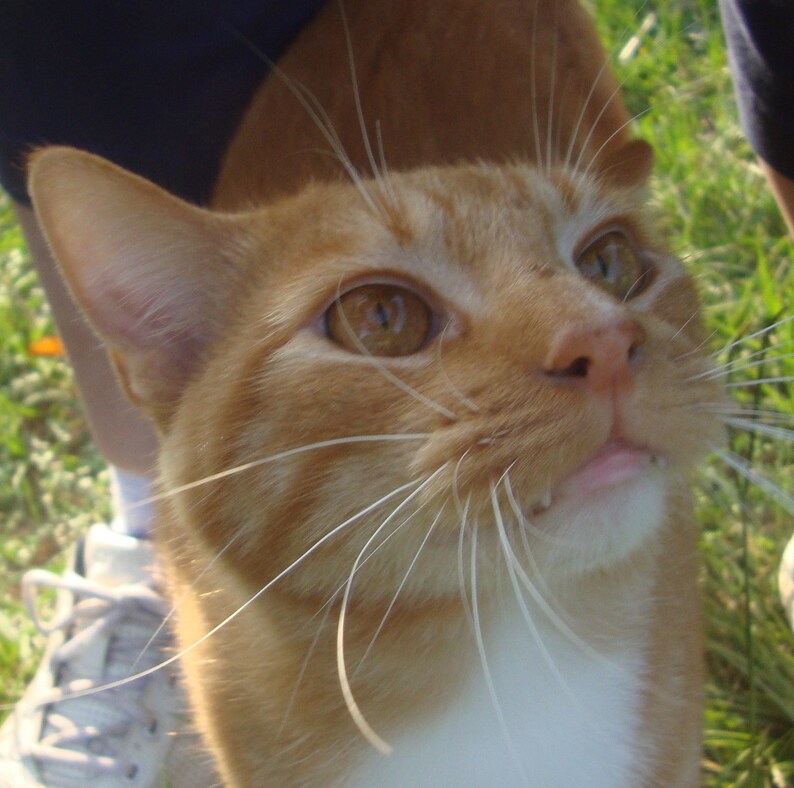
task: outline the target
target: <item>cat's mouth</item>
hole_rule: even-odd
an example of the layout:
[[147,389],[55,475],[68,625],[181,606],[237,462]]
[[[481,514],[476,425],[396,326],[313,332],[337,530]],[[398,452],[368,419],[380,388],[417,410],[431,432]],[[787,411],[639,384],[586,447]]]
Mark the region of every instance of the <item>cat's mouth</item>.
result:
[[647,473],[653,469],[662,470],[667,466],[667,459],[663,455],[653,451],[649,447],[635,444],[623,439],[608,441],[584,462],[577,467],[556,485],[549,488],[543,497],[531,507],[529,514],[532,518],[541,516],[561,501],[586,501],[594,496],[629,482]]

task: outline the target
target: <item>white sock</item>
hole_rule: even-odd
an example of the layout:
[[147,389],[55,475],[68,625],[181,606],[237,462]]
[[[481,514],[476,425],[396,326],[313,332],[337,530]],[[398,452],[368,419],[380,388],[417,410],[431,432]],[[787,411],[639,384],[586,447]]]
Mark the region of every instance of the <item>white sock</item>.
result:
[[113,510],[114,514],[111,527],[114,531],[139,538],[146,538],[151,534],[154,518],[154,505],[147,500],[153,495],[152,477],[126,472],[115,466],[109,466]]

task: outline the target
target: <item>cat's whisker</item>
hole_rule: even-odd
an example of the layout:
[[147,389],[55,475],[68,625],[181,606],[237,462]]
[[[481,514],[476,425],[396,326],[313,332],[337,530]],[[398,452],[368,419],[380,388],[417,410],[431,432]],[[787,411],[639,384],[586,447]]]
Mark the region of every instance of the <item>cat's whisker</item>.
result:
[[[362,509],[333,528],[313,544],[298,557],[263,586],[245,602],[211,629],[191,644],[170,657],[152,667],[119,680],[108,682],[100,686],[96,686],[59,695],[58,702],[84,697],[111,690],[142,679],[170,666],[198,648],[205,642],[213,637],[250,607],[263,595],[330,540],[359,520],[396,496],[420,484],[419,480],[413,480],[398,487]],[[0,710],[12,709],[15,704],[8,704],[4,706],[0,705]]]
[[310,660],[314,653],[321,636],[326,626],[328,618],[332,609],[333,600],[337,597],[342,587],[340,587],[330,600],[320,610],[324,610],[322,618],[316,630],[315,634],[303,660],[291,694],[286,705],[284,714],[277,732],[276,739],[280,737],[288,720]]
[[710,335],[703,340],[696,346],[690,350],[677,356],[673,359],[674,363],[680,363],[702,353],[703,349],[708,346],[711,341],[717,334],[717,330],[714,330]]
[[[357,571],[359,571],[376,555],[387,546],[391,539],[397,535],[402,528],[410,522],[427,503],[420,505],[417,510],[406,518],[399,524],[363,558],[359,564]],[[347,583],[346,578],[335,590],[326,602],[321,607],[316,615],[325,610],[328,606],[332,605],[337,596],[342,593]]]
[[147,498],[131,505],[131,508],[140,507],[166,499],[210,483],[221,480],[270,463],[278,462],[304,452],[313,451],[340,445],[385,441],[423,440],[429,438],[431,433],[391,433],[366,435],[348,436],[316,442],[285,450],[269,456],[241,464],[234,467],[170,489]]
[[[369,351],[354,332],[347,318],[341,303],[337,300],[337,307],[338,313],[344,329],[359,352],[383,376],[401,390],[433,410],[440,413],[452,421],[459,421],[457,415],[445,407],[420,392],[401,379],[387,368],[383,362]],[[342,294],[337,288],[337,299]],[[341,288],[341,279],[339,285]]]
[[694,403],[686,407],[695,410],[699,410],[716,414],[724,418],[735,417],[744,418],[753,423],[767,423],[784,424],[794,422],[794,414],[762,409],[757,409],[750,406],[743,407],[738,403]]
[[212,558],[196,577],[191,584],[184,588],[178,597],[172,604],[170,609],[161,622],[147,641],[135,659],[130,669],[131,672],[135,672],[140,661],[165,627],[177,612],[185,599],[189,596],[198,583],[205,575],[233,545],[242,535],[242,531],[238,530],[216,554]]
[[541,532],[527,521],[515,496],[509,474],[505,474],[503,482],[508,503],[516,519],[515,524],[515,529],[519,534],[529,567],[533,575],[538,578],[548,599],[552,597],[551,592],[536,560],[527,536],[527,531],[533,531],[538,536]]
[[460,523],[457,550],[457,570],[460,594],[463,608],[471,625],[473,626],[473,620],[471,614],[471,608],[468,596],[466,592],[466,581],[464,561],[464,552],[463,548],[465,539],[466,529],[468,522],[468,514],[472,495],[468,495],[465,504],[459,509]]
[[[537,165],[542,168],[543,159],[540,142],[540,133],[538,112],[537,77],[535,62],[534,57],[530,61],[530,100],[532,107],[532,118],[533,134],[535,149],[535,154]],[[533,51],[537,50],[538,8],[539,0],[535,1],[535,11],[533,14],[531,38],[531,47]]]
[[[748,361],[763,356],[773,360],[780,357],[776,355],[770,355],[773,351],[778,353],[782,349],[788,347],[794,344],[794,340],[789,340],[777,343],[773,345],[765,345],[761,348],[749,354],[740,356],[734,359],[727,361],[726,364],[738,363],[744,361]],[[718,356],[724,353],[723,351],[718,351],[713,355]]]
[[[649,107],[631,117],[609,135],[594,153],[585,169],[583,174],[585,178],[590,177],[593,168],[600,155],[613,139],[642,117],[658,107]],[[621,82],[613,97],[621,91],[624,83]],[[580,161],[577,161],[577,170],[580,165]]]
[[[624,79],[617,86],[606,98],[598,114],[592,123],[583,143],[580,148],[579,154],[573,167],[573,172],[580,172],[582,167],[582,160],[590,145],[593,135],[598,127],[604,114],[612,104],[613,100],[620,94],[626,80]],[[593,166],[596,160],[603,149],[614,137],[622,132],[634,120],[632,118],[613,132],[590,159],[583,171],[583,177],[588,177]]]
[[366,155],[368,161],[380,195],[385,204],[381,208],[381,212],[388,215],[389,209],[395,213],[399,212],[399,207],[396,202],[392,202],[394,192],[384,184],[385,177],[377,162],[371,145],[362,107],[352,42],[347,16],[342,0],[339,1],[339,7],[347,50],[354,101],[357,118]]
[[441,376],[445,383],[452,393],[463,405],[476,414],[480,414],[481,410],[474,401],[467,397],[453,382],[444,367],[442,349],[445,334],[451,324],[448,322],[440,334],[437,346],[437,350],[438,364]]
[[745,381],[735,381],[724,384],[726,388],[746,388],[756,386],[763,384],[782,383],[789,383],[794,382],[794,375],[781,375],[779,376],[774,376]]
[[382,134],[381,123],[378,118],[375,123],[376,133],[376,138],[378,146],[378,158],[380,165],[380,169],[384,177],[384,184],[390,197],[391,203],[395,206],[400,206],[400,201],[394,189],[390,172],[385,152]]
[[[660,100],[654,107],[649,107],[630,118],[616,129],[612,133],[601,145],[593,155],[584,171],[585,177],[589,176],[593,166],[603,150],[612,140],[616,136],[637,120],[652,111],[656,110],[666,102]],[[619,82],[618,86],[607,99],[598,115],[591,125],[591,129],[586,138],[580,154],[574,167],[574,171],[579,171],[582,161],[582,156],[589,146],[594,132],[598,126],[603,115],[615,97],[621,93],[627,81],[628,76]],[[644,2],[636,14],[645,6]]]
[[406,571],[381,620],[366,649],[360,660],[357,668],[353,675],[354,677],[361,668],[369,655],[386,622],[394,607],[401,592],[405,585],[425,546],[429,540],[444,512],[446,504],[443,504],[440,509],[422,540]]
[[789,513],[794,515],[794,496],[786,492],[775,483],[755,471],[745,459],[734,453],[726,450],[716,452],[716,455],[737,472],[767,494]]
[[381,208],[369,192],[366,182],[353,164],[342,143],[327,113],[317,98],[307,87],[294,81],[273,61],[267,56],[265,52],[234,26],[221,21],[222,26],[267,66],[270,71],[286,86],[310,118],[331,148],[334,154],[350,178],[354,186],[370,210],[376,215],[381,215]]
[[[466,457],[469,453],[471,449],[466,449],[456,463],[453,470],[451,484],[452,499],[459,517],[463,517],[465,510],[460,498],[458,482],[459,474],[461,466]],[[467,508],[470,501],[470,494],[467,498]]]
[[457,570],[460,596],[463,610],[472,629],[474,625],[470,602],[466,590],[467,585],[464,568],[464,544],[471,500],[471,492],[467,496],[465,504],[461,501],[458,480],[459,471],[462,463],[471,449],[467,449],[458,460],[453,471],[451,485],[452,499],[459,517],[460,523],[457,550]]
[[[768,356],[768,348],[754,354],[746,359],[737,358],[720,366],[687,379],[685,382],[689,382],[693,380],[704,379],[709,380],[727,376],[732,374],[794,357],[794,353],[789,353],[772,357]],[[748,360],[757,355],[763,355],[762,359]]]
[[[316,97],[304,85],[296,85],[294,93],[301,103],[331,147],[333,153],[344,169],[359,194],[374,216],[383,216],[382,207],[370,192],[366,181],[361,175],[345,150],[342,142],[335,130],[329,116]],[[306,96],[306,104],[301,100],[301,96]],[[282,73],[282,78],[287,78]]]
[[[572,628],[552,605],[549,600],[552,596],[536,563],[527,539],[520,526],[518,530],[524,544],[524,549],[526,553],[534,575],[540,578],[545,590],[545,593],[538,588],[521,565],[508,539],[502,544],[508,552],[512,567],[512,571],[544,614],[560,633],[589,656],[607,665],[612,665],[610,661],[574,632]],[[508,476],[505,475],[503,482],[511,508],[516,504]]]
[[[524,513],[520,504],[514,495],[512,487],[507,479],[506,486],[508,501],[516,517],[519,528],[531,533],[535,537],[550,544],[565,547],[571,544],[569,540],[550,534],[534,525]],[[547,487],[547,491],[544,496],[544,500],[550,500],[552,496],[551,487],[551,481],[549,481]]]
[[712,356],[716,357],[721,354],[727,353],[733,349],[752,340],[762,336],[767,333],[794,320],[794,315],[790,315],[760,329],[753,333],[738,339],[714,352]]
[[552,66],[550,70],[550,77],[549,96],[547,116],[546,141],[546,176],[550,174],[553,160],[552,151],[552,133],[555,99],[556,77],[558,51],[559,17],[555,13],[555,28],[553,36],[552,53]]
[[769,425],[763,423],[756,420],[749,419],[733,418],[722,418],[725,424],[743,431],[764,435],[782,440],[788,442],[794,442],[794,429],[790,429],[782,427]]
[[631,298],[633,294],[635,289],[642,284],[642,283],[648,275],[647,271],[640,274],[627,291],[625,295],[622,300],[624,304]]
[[[539,648],[544,661],[566,696],[578,710],[582,711],[581,704],[571,691],[570,687],[555,663],[527,606],[525,598],[517,579],[517,570],[521,570],[528,583],[527,589],[537,603],[537,597],[542,597],[523,571],[508,538],[497,495],[497,485],[491,484],[491,500],[494,517],[505,563],[512,588],[523,618],[529,631],[530,635]],[[550,616],[547,604],[543,612],[556,624],[556,614]],[[501,482],[507,478],[508,470],[502,476]]]
[[441,473],[449,466],[447,462],[432,474],[406,497],[385,519],[368,539],[354,561],[343,594],[337,628],[337,665],[339,681],[345,704],[353,721],[367,741],[376,749],[386,755],[392,753],[392,747],[379,736],[369,724],[360,709],[352,691],[346,667],[344,644],[344,635],[346,615],[353,583],[360,562],[372,543],[393,518],[418,495]]
[[475,640],[488,693],[506,744],[512,756],[522,773],[524,783],[527,784],[527,777],[524,771],[524,767],[513,742],[496,689],[488,661],[480,618],[479,602],[477,586],[477,548],[478,524],[476,520],[473,525],[470,555],[471,614]]
[[[397,534],[404,525],[412,519],[411,515],[394,528],[390,533],[385,536],[383,540],[372,549],[370,553],[363,558],[360,563],[357,571],[359,571],[385,547],[389,544],[390,540]],[[333,604],[338,595],[342,593],[347,583],[347,578],[341,582],[316,613],[315,616],[324,611]]]
[[692,321],[697,318],[699,314],[699,310],[695,310],[670,339],[669,342],[670,343],[674,342],[685,330]]
[[[563,165],[566,169],[570,169],[575,144],[582,129],[586,113],[595,94],[595,92],[602,78],[609,68],[610,60],[612,60],[617,50],[622,44],[623,40],[629,31],[628,25],[617,38],[617,42],[613,47],[611,51],[612,57],[604,59],[604,62],[592,81],[588,94],[585,98],[571,132],[567,151],[563,161]],[[648,4],[644,1],[632,18],[636,20],[642,10]]]

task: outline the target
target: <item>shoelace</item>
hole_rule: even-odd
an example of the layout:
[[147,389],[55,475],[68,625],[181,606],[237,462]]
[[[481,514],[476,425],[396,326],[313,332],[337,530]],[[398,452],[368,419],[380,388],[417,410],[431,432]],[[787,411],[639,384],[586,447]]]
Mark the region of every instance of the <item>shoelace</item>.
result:
[[[50,669],[58,679],[57,686],[35,699],[27,709],[30,714],[44,707],[46,733],[39,741],[26,746],[24,753],[43,764],[82,768],[92,775],[118,775],[133,778],[137,767],[113,748],[111,741],[114,736],[124,735],[130,724],[137,723],[153,734],[158,720],[140,702],[146,679],[135,680],[91,696],[95,702],[106,704],[112,709],[114,721],[98,725],[78,725],[58,706],[75,693],[84,693],[110,683],[108,679],[71,678],[60,681],[61,676],[69,676],[69,665],[101,636],[112,635],[105,665],[135,666],[133,672],[139,672],[155,665],[160,658],[160,644],[163,638],[159,634],[151,641],[140,632],[155,633],[169,609],[168,602],[148,585],[138,584],[110,588],[72,573],[62,577],[43,570],[32,570],[24,575],[22,586],[24,600],[38,631],[48,636],[60,630],[65,634],[65,641],[52,652]],[[38,592],[45,588],[72,594],[76,603],[45,621],[41,618],[36,602]]]

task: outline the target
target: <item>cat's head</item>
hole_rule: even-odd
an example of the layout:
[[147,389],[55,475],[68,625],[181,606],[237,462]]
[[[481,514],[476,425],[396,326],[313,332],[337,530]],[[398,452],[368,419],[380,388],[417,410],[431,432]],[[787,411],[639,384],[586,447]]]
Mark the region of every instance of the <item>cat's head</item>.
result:
[[287,589],[327,599],[357,566],[356,589],[389,599],[403,582],[403,595],[455,594],[476,559],[484,585],[511,554],[525,567],[528,555],[547,577],[583,574],[620,565],[656,533],[694,465],[723,435],[705,406],[722,396],[709,377],[695,290],[678,260],[663,251],[643,213],[642,185],[650,164],[647,147],[634,142],[591,175],[521,164],[427,169],[354,184],[317,184],[280,203],[231,216],[189,206],[143,180],[91,155],[54,147],[35,156],[30,183],[38,215],[73,292],[108,345],[130,397],[155,419],[163,436],[162,469],[165,492],[207,480],[168,499],[170,512],[257,587],[306,556],[282,581]]

